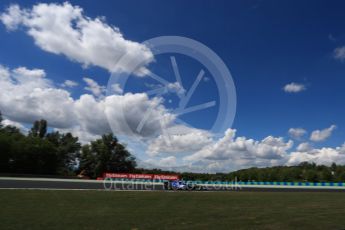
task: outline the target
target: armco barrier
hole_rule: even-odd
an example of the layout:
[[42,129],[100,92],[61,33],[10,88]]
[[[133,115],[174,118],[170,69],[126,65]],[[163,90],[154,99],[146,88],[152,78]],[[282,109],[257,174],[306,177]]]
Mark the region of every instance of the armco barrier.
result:
[[[212,185],[216,186],[229,185],[229,186],[234,185],[238,185],[246,187],[256,186],[257,187],[259,186],[264,188],[265,187],[287,187],[285,188],[292,187],[331,187],[344,188],[345,190],[345,182],[267,182],[245,181],[228,181],[230,182],[222,181],[186,181],[189,183],[199,185]],[[163,183],[168,180],[160,180],[138,179],[134,179],[116,178],[112,178],[113,181],[120,182],[134,182],[153,183],[151,182],[158,183]]]
[[261,182],[247,181],[249,182],[241,181],[236,182],[241,185],[271,185],[290,186],[332,186],[341,187],[345,187],[345,182]]

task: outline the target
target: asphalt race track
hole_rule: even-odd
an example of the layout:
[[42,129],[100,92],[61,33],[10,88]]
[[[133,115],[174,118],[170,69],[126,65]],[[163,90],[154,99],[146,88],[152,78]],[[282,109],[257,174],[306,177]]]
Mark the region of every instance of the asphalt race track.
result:
[[[125,182],[106,182],[94,180],[65,179],[37,178],[20,178],[4,177],[0,177],[0,189],[41,189],[64,190],[126,190],[155,191],[161,191],[165,190],[164,185],[161,183]],[[303,188],[291,187],[289,188],[285,187],[255,186],[242,186],[239,188],[227,187],[229,188],[220,188],[215,186],[209,185],[204,191],[224,191],[243,192],[247,191],[270,192],[308,192],[312,191],[335,192],[345,192],[345,189],[335,188]]]
[[74,179],[68,180],[64,179],[60,179],[30,178],[0,178],[0,189],[59,189],[92,190],[163,190],[164,188],[163,184],[153,183],[155,184],[141,183],[142,184],[136,183],[112,183],[94,180],[82,180]]

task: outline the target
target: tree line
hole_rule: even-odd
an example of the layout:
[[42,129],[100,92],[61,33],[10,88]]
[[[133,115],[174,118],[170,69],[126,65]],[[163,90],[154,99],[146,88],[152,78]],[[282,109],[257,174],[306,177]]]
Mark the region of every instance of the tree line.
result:
[[28,133],[24,134],[16,127],[2,125],[2,117],[0,111],[0,173],[15,174],[37,174],[70,176],[83,175],[92,178],[96,178],[102,176],[103,172],[120,172],[127,173],[178,174],[182,178],[186,180],[217,181],[227,181],[236,179],[240,181],[285,181],[297,182],[301,181],[316,182],[345,182],[345,166],[333,163],[331,166],[319,165],[312,163],[304,162],[296,166],[281,166],[262,168],[255,167],[236,171],[228,173],[215,173],[217,174],[164,171],[160,169],[149,169],[137,168],[136,158],[127,150],[125,145],[121,144],[113,134],[105,134],[101,138],[84,145],[80,143],[78,138],[69,133],[61,133],[57,131],[48,132],[48,125],[46,120],[35,121],[32,127]]
[[[262,168],[253,167],[251,168],[239,170],[228,173],[217,173],[213,174],[203,173],[192,173],[188,172],[178,173],[184,180],[216,181],[242,181],[279,182],[345,182],[345,165],[336,165],[334,162],[331,166],[317,165],[315,163],[303,162],[295,166],[281,166]],[[158,169],[137,169],[137,173],[176,173],[171,171],[166,171]]]
[[101,138],[83,146],[77,138],[70,133],[61,133],[57,131],[48,132],[48,125],[46,120],[35,121],[30,131],[25,135],[16,127],[2,125],[2,117],[0,112],[0,173],[21,174],[44,174],[70,176],[82,174],[91,178],[95,178],[101,176],[103,172],[133,172],[137,164],[135,158],[126,148],[123,144],[119,143],[118,139],[112,134],[105,134]]
[[321,165],[317,165],[314,163],[307,162],[303,162],[296,166],[280,166],[265,168],[253,168],[245,169],[230,173],[229,176],[233,178],[236,177],[243,181],[275,181],[298,182],[345,182],[345,165],[337,165],[334,163],[330,166]]

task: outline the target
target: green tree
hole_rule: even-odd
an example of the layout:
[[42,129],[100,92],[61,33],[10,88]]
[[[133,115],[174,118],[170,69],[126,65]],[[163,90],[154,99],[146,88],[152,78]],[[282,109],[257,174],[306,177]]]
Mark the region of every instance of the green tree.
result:
[[91,176],[89,177],[94,177],[95,173],[95,167],[97,159],[96,158],[96,154],[93,154],[91,150],[91,146],[88,144],[84,145],[83,145],[81,149],[81,154],[79,158],[79,171],[84,175]]
[[125,146],[118,142],[117,138],[111,134],[107,134],[102,136],[102,138],[95,141],[92,141],[90,145],[83,146],[81,155],[79,160],[80,162],[80,166],[79,171],[85,171],[88,176],[95,177],[101,176],[105,172],[133,172],[136,166],[135,157],[130,154],[126,149]]
[[13,154],[13,172],[19,173],[42,174],[56,174],[56,161],[57,163],[56,154],[56,149],[54,145],[48,141],[37,137],[28,136],[17,141],[15,145],[12,150]]
[[41,138],[45,137],[45,136],[47,132],[47,121],[42,119],[38,121],[38,120],[33,123],[33,127],[31,128],[30,135],[34,137],[39,137]]
[[56,147],[58,173],[61,174],[66,175],[73,174],[76,164],[76,160],[78,156],[79,152],[81,148],[81,144],[78,141],[78,137],[74,137],[71,133],[61,134],[58,132],[53,132],[46,135],[46,139]]
[[19,129],[13,126],[3,126],[0,130],[0,172],[10,172],[13,170],[14,150],[15,147],[18,146],[18,142],[24,138],[26,137],[21,133]]

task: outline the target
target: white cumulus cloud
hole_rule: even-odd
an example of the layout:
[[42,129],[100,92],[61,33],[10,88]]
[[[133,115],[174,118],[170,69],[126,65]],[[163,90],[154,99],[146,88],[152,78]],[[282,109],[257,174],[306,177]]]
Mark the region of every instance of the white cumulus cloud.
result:
[[[228,129],[221,138],[215,137],[209,132],[189,127],[185,125],[176,123],[176,115],[170,113],[168,109],[164,107],[162,98],[150,98],[144,93],[116,95],[97,97],[91,94],[84,94],[77,98],[72,98],[67,90],[59,88],[45,76],[44,70],[21,67],[21,71],[0,66],[0,109],[5,118],[4,124],[11,124],[23,129],[22,123],[30,123],[39,119],[46,119],[50,127],[63,132],[70,132],[79,137],[83,143],[96,139],[105,133],[112,132],[118,136],[122,135],[141,138],[147,151],[143,150],[142,154],[148,154],[143,161],[154,167],[167,168],[186,171],[193,171],[216,172],[234,170],[253,166],[262,167],[277,165],[291,165],[306,161],[312,161],[319,164],[345,163],[345,146],[333,148],[324,148],[316,149],[306,142],[301,144],[292,152],[293,141],[278,137],[268,136],[261,140],[257,140],[245,137],[236,137],[236,130]],[[316,141],[328,138],[336,127],[334,125],[324,130],[317,130],[312,133],[312,139]],[[140,132],[138,132],[138,125],[145,120]]]
[[172,169],[170,168],[176,166],[176,162],[177,158],[174,156],[167,156],[169,157],[165,157],[158,159],[154,159],[152,158],[145,160],[144,164],[145,163],[150,165],[148,166],[157,166],[155,165],[163,166],[165,168]]
[[332,134],[332,132],[336,129],[336,125],[331,125],[330,127],[322,130],[316,130],[311,133],[310,140],[315,142],[319,142],[324,141],[329,138]]
[[291,137],[298,140],[299,139],[304,136],[307,132],[305,129],[301,128],[290,128],[288,132]]
[[80,84],[76,82],[71,80],[65,80],[64,83],[61,84],[62,87],[66,87],[71,88],[75,87],[79,85]]
[[85,78],[87,77],[83,78],[87,85],[84,89],[92,93],[94,96],[99,97],[103,95],[104,92],[105,94],[106,88],[107,87],[99,85],[96,81],[90,78]]
[[123,94],[123,90],[120,85],[121,84],[116,83],[112,85],[111,88],[113,93],[116,94]]
[[299,144],[296,149],[296,150],[300,152],[304,152],[308,151],[312,149],[312,145],[311,147],[310,143],[306,142],[302,142],[304,143]]
[[20,76],[23,76],[31,78],[42,78],[46,76],[46,74],[44,70],[40,69],[29,69],[25,67],[19,67],[15,69],[14,68],[13,73]]
[[4,25],[5,25],[8,30],[13,30],[17,29],[20,24],[22,23],[23,19],[23,14],[26,14],[25,11],[22,11],[19,6],[20,5],[12,5],[7,8],[6,13],[4,13],[0,15],[0,19]]
[[185,161],[196,162],[207,165],[211,165],[216,170],[222,171],[226,168],[236,169],[245,167],[262,166],[269,166],[283,164],[285,163],[288,156],[288,151],[293,147],[293,141],[289,141],[285,142],[283,138],[279,137],[280,138],[269,136],[260,141],[258,141],[244,137],[239,137],[235,138],[236,134],[236,130],[228,129],[225,133],[224,137],[215,141],[210,145],[208,145],[199,151],[191,155],[183,158]]
[[1,65],[0,66],[0,80],[8,80],[10,76],[10,72],[9,69]]
[[22,8],[18,5],[11,5],[0,15],[0,19],[9,31],[15,30],[21,27],[33,38],[36,45],[45,51],[56,54],[65,56],[72,60],[80,63],[85,67],[91,65],[102,67],[112,73],[131,72],[132,70],[131,62],[119,64],[118,61],[124,54],[129,54],[129,60],[139,60],[142,64],[136,72],[139,75],[143,75],[147,72],[146,65],[153,61],[153,55],[150,49],[144,45],[130,40],[125,39],[119,28],[108,24],[104,21],[104,17],[91,18],[84,15],[83,9],[78,6],[74,6],[67,2],[62,4],[54,3],[39,3],[30,8]]
[[54,87],[50,80],[43,77],[37,77],[37,73],[41,73],[41,76],[43,76],[44,71],[35,69],[31,71],[25,67],[25,71],[19,71],[15,69],[11,71],[3,67],[0,67],[0,72],[8,71],[9,75],[7,78],[0,78],[0,108],[6,117],[13,121],[28,123],[44,118],[48,118],[52,126],[64,127],[68,127],[74,123],[73,99],[68,92]]
[[[11,70],[0,65],[0,109],[4,116],[10,120],[15,122],[26,123],[31,123],[36,120],[42,119],[46,119],[51,127],[61,130],[72,131],[79,134],[83,132],[86,139],[112,131],[111,126],[116,135],[136,135],[143,138],[151,136],[159,135],[164,125],[170,125],[176,117],[168,111],[162,104],[161,99],[157,98],[150,99],[146,94],[134,94],[128,93],[124,95],[115,95],[97,98],[93,95],[85,94],[76,99],[72,98],[70,94],[67,90],[58,88],[48,79],[43,77],[38,77],[34,74],[26,74],[32,71],[26,68],[26,71],[16,71],[17,69]],[[142,127],[141,132],[136,132],[137,126],[143,119],[147,111],[151,111]],[[90,91],[97,95],[103,90],[98,91],[90,87]],[[162,125],[159,121],[167,121]],[[38,71],[34,68],[35,73],[44,71]],[[95,88],[97,85],[89,84]]]
[[176,125],[167,129],[160,135],[156,138],[152,140],[149,144],[146,152],[151,156],[154,156],[160,153],[170,153],[174,154],[185,153],[192,153],[201,149],[207,145],[212,143],[211,135],[209,132],[202,130],[188,127],[181,125]]
[[288,93],[298,93],[302,91],[306,90],[306,86],[303,84],[293,82],[288,84],[283,87],[283,90]]
[[309,149],[304,151],[291,152],[289,159],[290,160],[286,163],[289,165],[295,165],[305,161],[309,162],[313,162],[317,164],[324,165],[330,165],[333,163],[341,164],[345,164],[345,143],[343,146],[334,148]]
[[334,58],[338,60],[343,61],[345,60],[345,46],[341,46],[343,47],[338,47],[334,50],[333,55]]

